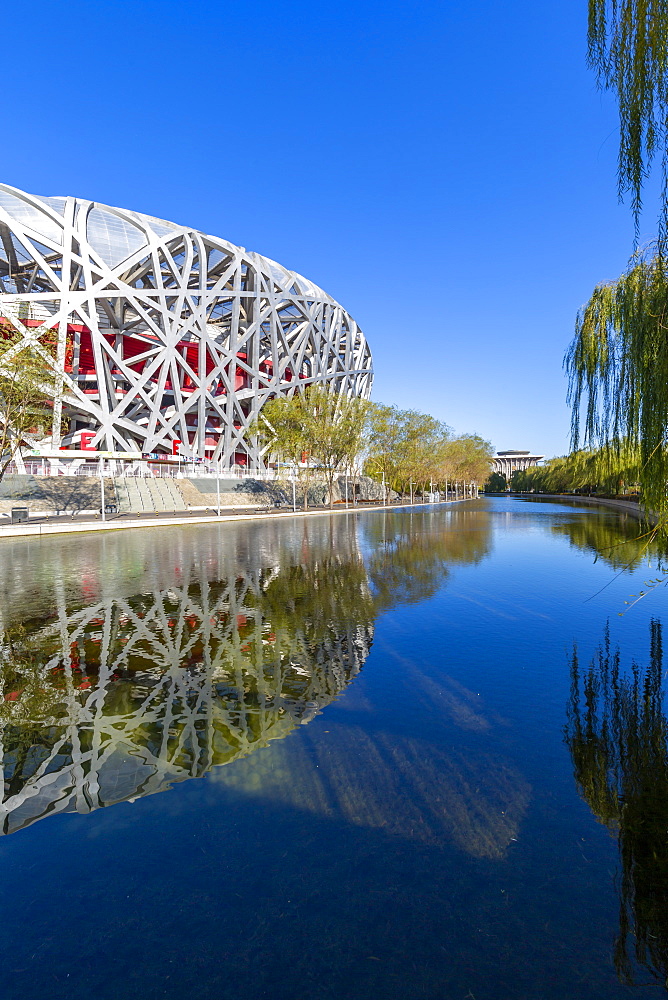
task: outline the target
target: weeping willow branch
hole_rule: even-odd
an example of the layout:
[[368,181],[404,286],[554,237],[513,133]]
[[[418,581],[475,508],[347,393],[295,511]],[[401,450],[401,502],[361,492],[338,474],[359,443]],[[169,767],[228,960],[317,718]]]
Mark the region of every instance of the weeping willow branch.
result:
[[661,515],[668,512],[666,489],[668,477],[668,260],[666,244],[656,243],[633,257],[626,272],[615,283],[599,285],[577,319],[575,336],[565,360],[569,381],[569,402],[572,407],[572,446],[577,449],[581,438],[591,447],[604,447],[614,459],[624,453],[637,455],[638,477],[646,504]]
[[668,12],[665,0],[589,0],[588,47],[588,63],[596,71],[599,87],[616,92],[619,111],[620,133],[618,161],[618,190],[620,198],[630,192],[637,235],[642,204],[642,188],[655,156],[660,157],[662,184],[662,207],[660,215],[660,234],[665,237],[668,233],[668,154],[666,148],[668,113]]

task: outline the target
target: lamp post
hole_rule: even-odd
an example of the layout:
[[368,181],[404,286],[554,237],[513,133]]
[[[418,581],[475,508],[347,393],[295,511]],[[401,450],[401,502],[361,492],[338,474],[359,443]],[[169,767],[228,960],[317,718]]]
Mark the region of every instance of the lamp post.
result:
[[105,502],[105,494],[103,472],[103,458],[100,456],[99,463],[100,491],[101,499],[101,515],[103,523],[106,519]]
[[221,514],[220,497],[220,459],[218,459],[216,463],[216,474],[217,496],[217,515],[220,519]]

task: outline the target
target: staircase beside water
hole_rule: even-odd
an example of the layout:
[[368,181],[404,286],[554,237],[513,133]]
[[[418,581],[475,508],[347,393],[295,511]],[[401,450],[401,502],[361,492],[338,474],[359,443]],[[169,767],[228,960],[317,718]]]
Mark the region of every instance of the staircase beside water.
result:
[[119,512],[124,513],[158,513],[186,510],[186,505],[180,492],[173,480],[169,479],[156,479],[137,477],[116,477],[114,481]]

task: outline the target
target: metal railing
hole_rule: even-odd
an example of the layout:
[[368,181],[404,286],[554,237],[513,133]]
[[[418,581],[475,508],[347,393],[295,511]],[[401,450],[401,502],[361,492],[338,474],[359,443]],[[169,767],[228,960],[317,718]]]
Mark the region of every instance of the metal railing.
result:
[[[226,479],[274,481],[278,478],[291,478],[291,470],[260,469],[256,470],[235,467],[220,470],[219,475],[214,467],[185,463],[164,465],[115,459],[102,459],[102,471],[104,475],[145,478],[163,478],[167,479],[184,478],[208,479],[215,482],[218,477]],[[22,470],[14,461],[7,467],[6,474],[26,474],[34,476],[58,477],[65,476],[99,476],[101,469],[100,461],[88,462],[76,464],[62,460],[25,460]]]

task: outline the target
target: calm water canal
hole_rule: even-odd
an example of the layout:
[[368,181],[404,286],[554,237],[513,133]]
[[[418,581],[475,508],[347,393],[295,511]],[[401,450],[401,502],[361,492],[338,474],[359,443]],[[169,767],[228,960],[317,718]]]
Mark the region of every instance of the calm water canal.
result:
[[0,741],[5,793],[0,810],[1,1000],[183,1000],[319,1000],[323,998],[446,1000],[582,1000],[664,996],[668,967],[668,774],[660,622],[668,605],[663,588],[618,617],[652,571],[636,559],[638,523],[615,513],[549,503],[494,499],[458,507],[125,532],[114,535],[0,542]]

